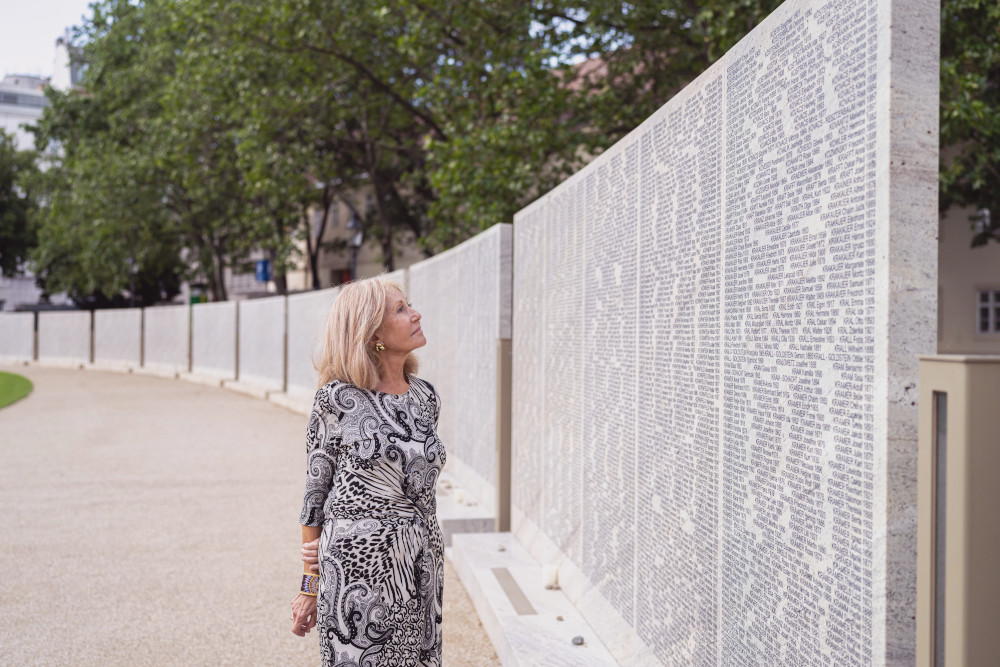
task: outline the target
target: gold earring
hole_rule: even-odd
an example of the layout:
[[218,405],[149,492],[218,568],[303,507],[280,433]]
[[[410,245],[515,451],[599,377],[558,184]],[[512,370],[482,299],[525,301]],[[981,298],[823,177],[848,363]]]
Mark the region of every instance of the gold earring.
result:
[[380,352],[384,351],[385,347],[384,345],[381,341],[377,341],[375,345],[375,349]]

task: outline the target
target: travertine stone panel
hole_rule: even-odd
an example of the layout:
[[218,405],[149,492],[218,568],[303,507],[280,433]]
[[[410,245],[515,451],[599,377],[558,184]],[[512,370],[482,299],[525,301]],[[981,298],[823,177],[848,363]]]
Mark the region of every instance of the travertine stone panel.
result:
[[285,323],[286,297],[279,296],[241,301],[238,306],[239,346],[238,362],[239,366],[238,379],[243,382],[274,390],[282,390],[284,382],[285,342]]
[[0,359],[11,361],[32,361],[34,352],[34,313],[2,313],[0,317]]
[[[637,374],[642,360],[633,355],[639,332],[635,320],[617,317],[619,311],[636,312],[642,292],[637,290],[638,242],[637,233],[639,166],[638,144],[617,147],[584,181],[582,227],[585,236],[583,250],[590,261],[582,282],[584,310],[594,316],[582,318],[571,313],[570,320],[582,321],[583,377],[576,390],[582,394],[583,440],[588,446],[567,455],[570,460],[580,459],[583,490],[581,566],[604,596],[630,624],[635,621],[635,596],[634,577],[637,539],[648,539],[651,534],[637,531],[635,511],[609,512],[608,508],[632,508],[636,506],[637,427],[635,409],[637,397]],[[618,471],[611,475],[592,475],[599,470]],[[625,345],[609,346],[607,341],[621,341]],[[593,544],[607,544],[606,548],[594,549]]]
[[511,498],[512,528],[517,529],[522,540],[540,530],[542,490],[546,483],[545,473],[554,467],[553,453],[542,447],[542,426],[549,394],[542,361],[546,357],[545,306],[542,289],[545,278],[545,233],[549,226],[550,208],[548,204],[551,195],[547,195],[518,213],[515,220],[514,251],[516,262],[513,278],[513,309],[512,348],[513,352],[512,375],[511,433],[512,450],[511,471]]
[[384,274],[384,278],[400,285],[403,289],[404,293],[409,294],[409,282],[408,269],[400,269],[395,271]]
[[142,311],[138,309],[122,309],[118,310],[94,310],[94,363],[98,364],[103,362],[118,363],[137,368],[141,362],[140,353],[142,322]]
[[143,332],[144,341],[143,367],[170,373],[185,372],[189,369],[189,346],[191,309],[189,305],[174,305],[145,308]]
[[496,448],[497,352],[498,340],[510,332],[511,225],[498,224],[450,250],[409,267],[410,301],[422,316],[421,325],[429,343],[416,353],[421,361],[420,375],[434,385],[442,399],[442,411],[438,431],[448,451],[448,470],[459,483],[470,488],[485,509],[494,511],[496,480]]
[[68,363],[89,363],[91,352],[91,311],[54,311],[38,313],[38,360]]
[[330,307],[339,292],[339,288],[321,290],[291,295],[287,296],[287,385],[286,392],[290,395],[301,397],[312,397],[317,389],[317,373],[314,364],[321,350],[321,344]]
[[623,664],[911,664],[914,658],[916,354],[935,349],[938,3],[924,0],[790,0],[686,89],[593,163],[516,216],[513,471],[514,530],[539,558],[560,563],[560,579]]
[[237,302],[218,302],[194,304],[191,308],[192,373],[211,376],[223,379],[232,379],[236,377],[237,363]]

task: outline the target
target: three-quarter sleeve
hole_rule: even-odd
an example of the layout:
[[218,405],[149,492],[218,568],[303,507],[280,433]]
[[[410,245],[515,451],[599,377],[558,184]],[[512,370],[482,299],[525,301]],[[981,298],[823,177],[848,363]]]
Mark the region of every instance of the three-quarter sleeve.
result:
[[441,404],[440,396],[432,386],[432,390],[434,398],[434,409],[433,414],[434,426],[437,430],[439,420]]
[[337,453],[342,439],[338,420],[330,401],[330,386],[326,385],[317,391],[308,424],[306,438],[307,464],[304,498],[300,518],[300,525],[321,526],[324,519],[323,509],[328,495],[333,485],[337,462]]

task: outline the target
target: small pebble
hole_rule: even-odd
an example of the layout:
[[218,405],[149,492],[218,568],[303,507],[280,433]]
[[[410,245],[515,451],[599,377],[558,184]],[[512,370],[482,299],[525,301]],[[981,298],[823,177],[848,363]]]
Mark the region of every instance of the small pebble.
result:
[[560,615],[556,617],[557,622],[558,621],[562,621],[565,619]]
[[506,551],[506,549],[504,545],[499,545],[498,550],[498,551],[502,552]]
[[584,644],[584,638],[581,636],[577,636],[572,639],[572,643],[575,645],[579,646]]

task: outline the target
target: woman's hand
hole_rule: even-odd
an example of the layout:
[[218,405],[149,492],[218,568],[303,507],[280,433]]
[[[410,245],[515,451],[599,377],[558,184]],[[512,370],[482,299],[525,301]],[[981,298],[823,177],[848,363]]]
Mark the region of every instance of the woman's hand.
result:
[[303,543],[302,548],[302,560],[307,565],[310,572],[317,573],[319,569],[318,566],[318,546],[319,538],[310,542]]
[[292,633],[303,638],[316,624],[316,614],[317,598],[313,596],[303,594],[299,594],[292,600]]

